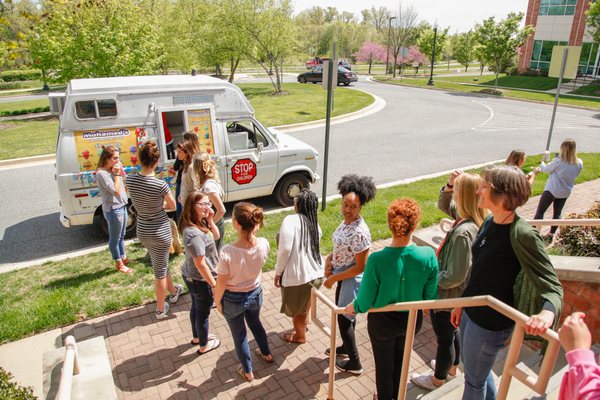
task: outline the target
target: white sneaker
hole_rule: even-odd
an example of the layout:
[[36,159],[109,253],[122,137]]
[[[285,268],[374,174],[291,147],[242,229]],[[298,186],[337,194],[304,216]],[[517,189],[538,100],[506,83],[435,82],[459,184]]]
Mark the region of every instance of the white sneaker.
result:
[[175,286],[176,288],[176,293],[172,295],[169,296],[169,302],[172,303],[176,303],[183,292],[183,286],[179,284]]
[[168,317],[169,308],[171,307],[169,305],[166,301],[164,304],[164,309],[162,312],[158,310],[156,310],[155,315],[156,313],[156,318],[159,320],[164,319]]
[[443,384],[438,386],[434,384],[432,378],[433,374],[432,373],[426,374],[420,374],[416,373],[411,377],[411,381],[417,386],[424,389],[429,390],[433,390],[437,389],[443,385]]
[[[456,378],[458,374],[458,370],[456,375],[452,375],[449,373],[447,374],[446,381],[448,381],[452,380]],[[432,359],[430,362],[430,364],[433,370],[435,371],[436,361],[436,359]]]

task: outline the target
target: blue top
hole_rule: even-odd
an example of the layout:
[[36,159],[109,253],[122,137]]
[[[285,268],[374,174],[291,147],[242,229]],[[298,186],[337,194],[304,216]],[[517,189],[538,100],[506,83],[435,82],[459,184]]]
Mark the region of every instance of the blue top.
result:
[[547,165],[542,160],[541,167],[542,171],[550,174],[549,178],[546,183],[544,190],[549,192],[556,198],[564,199],[569,197],[574,185],[576,177],[579,175],[582,170],[583,166],[582,160],[578,158],[576,164],[571,164],[563,160],[559,157],[557,157]]

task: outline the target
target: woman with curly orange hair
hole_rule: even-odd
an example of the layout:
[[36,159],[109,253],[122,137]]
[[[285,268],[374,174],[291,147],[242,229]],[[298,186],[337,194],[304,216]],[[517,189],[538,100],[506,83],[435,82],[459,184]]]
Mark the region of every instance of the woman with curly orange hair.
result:
[[[350,314],[367,312],[370,308],[380,308],[393,303],[435,299],[437,295],[437,283],[438,265],[435,253],[431,247],[417,247],[411,240],[412,233],[418,226],[421,215],[419,206],[413,199],[400,199],[392,202],[387,211],[388,225],[393,236],[391,244],[380,251],[371,254],[368,258],[357,298],[345,308],[345,312]],[[404,310],[399,312],[376,312],[368,314],[368,330],[375,361],[377,396],[379,400],[398,398],[399,385],[408,315]],[[417,331],[421,328],[423,312],[419,311],[417,319]]]

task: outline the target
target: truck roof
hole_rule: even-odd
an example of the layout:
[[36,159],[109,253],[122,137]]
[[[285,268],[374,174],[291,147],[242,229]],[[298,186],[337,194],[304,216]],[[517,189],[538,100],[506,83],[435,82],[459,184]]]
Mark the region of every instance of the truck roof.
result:
[[228,82],[223,80],[204,75],[156,75],[152,76],[140,76],[118,77],[79,79],[71,80],[67,91],[71,94],[96,93],[108,92],[112,93],[122,91],[150,90],[161,91],[165,89],[170,91],[177,90],[178,88],[190,90],[190,86],[200,86],[204,89],[214,88],[215,89],[230,86],[235,86]]

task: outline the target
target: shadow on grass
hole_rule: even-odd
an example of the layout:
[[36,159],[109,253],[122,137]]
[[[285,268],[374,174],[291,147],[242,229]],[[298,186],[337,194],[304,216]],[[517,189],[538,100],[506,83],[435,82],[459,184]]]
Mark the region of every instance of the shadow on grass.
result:
[[77,287],[81,285],[104,277],[110,275],[114,273],[119,273],[113,268],[109,268],[101,267],[103,268],[92,273],[85,273],[67,277],[55,280],[50,282],[43,287],[46,289],[58,289],[68,287]]
[[272,95],[274,91],[272,86],[266,87],[247,87],[241,88],[245,96],[249,99],[256,97]]

